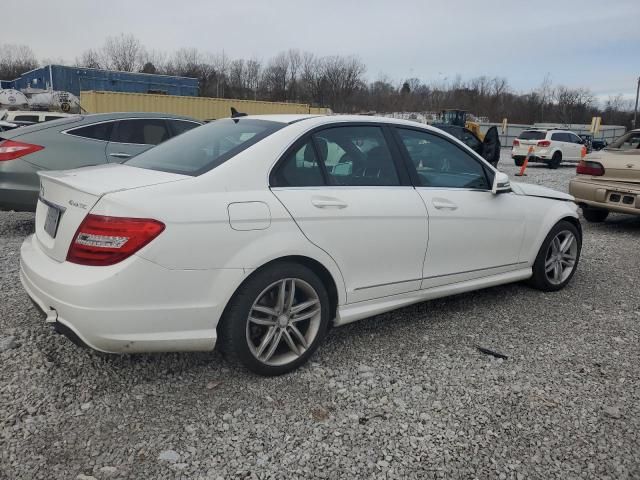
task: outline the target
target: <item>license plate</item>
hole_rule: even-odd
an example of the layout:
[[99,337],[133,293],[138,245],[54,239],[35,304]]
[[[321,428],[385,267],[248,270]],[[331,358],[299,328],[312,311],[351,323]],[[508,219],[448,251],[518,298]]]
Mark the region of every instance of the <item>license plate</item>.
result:
[[44,228],[45,232],[49,234],[52,238],[56,237],[59,221],[61,215],[61,211],[59,208],[49,205],[45,221]]

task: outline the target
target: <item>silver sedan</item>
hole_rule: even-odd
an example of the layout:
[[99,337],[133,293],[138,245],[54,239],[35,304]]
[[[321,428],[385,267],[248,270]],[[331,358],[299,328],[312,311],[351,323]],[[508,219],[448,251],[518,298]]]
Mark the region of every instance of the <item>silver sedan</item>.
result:
[[107,114],[78,115],[0,133],[0,210],[35,211],[39,189],[38,170],[63,170],[92,165],[122,162],[174,136],[201,125],[198,121],[185,117],[154,113],[111,113]]

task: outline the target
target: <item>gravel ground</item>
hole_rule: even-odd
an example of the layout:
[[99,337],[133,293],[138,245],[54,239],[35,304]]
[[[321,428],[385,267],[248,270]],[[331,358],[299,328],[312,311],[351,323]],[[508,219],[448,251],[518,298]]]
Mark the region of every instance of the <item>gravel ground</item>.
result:
[[[0,479],[283,478],[492,478],[509,479],[640,478],[640,330],[639,261],[640,219],[614,215],[602,225],[586,225],[581,265],[570,286],[559,293],[545,294],[520,285],[510,285],[420,304],[333,330],[311,364],[288,376],[266,380],[229,367],[216,353],[108,356],[82,350],[47,328],[21,288],[18,276],[20,243],[32,230],[33,215],[0,211]],[[555,171],[533,165],[524,180],[566,190],[575,169],[569,166]],[[479,352],[474,345],[481,345],[509,356],[505,361]],[[502,168],[511,175],[517,170],[505,156]]]

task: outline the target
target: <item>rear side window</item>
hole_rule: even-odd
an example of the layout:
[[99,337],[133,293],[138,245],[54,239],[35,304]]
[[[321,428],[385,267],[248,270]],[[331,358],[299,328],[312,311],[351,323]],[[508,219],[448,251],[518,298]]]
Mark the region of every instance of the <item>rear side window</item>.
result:
[[39,116],[37,115],[16,115],[13,120],[20,121],[39,122]]
[[546,132],[542,131],[523,131],[518,138],[521,140],[541,140],[545,139],[546,135]]
[[67,133],[76,136],[92,139],[104,141],[108,141],[110,140],[114,125],[114,122],[104,122],[101,123],[90,125],[69,130]]
[[173,138],[160,146],[146,151],[125,162],[130,166],[194,176],[199,175],[216,167],[285,126],[284,123],[261,120],[241,119],[221,119]]
[[45,116],[44,121],[50,121],[59,119],[65,117],[55,116]]
[[392,154],[386,142],[382,129],[376,126],[351,126],[347,127],[336,127],[323,130],[312,136],[320,156],[320,161],[324,163],[328,176],[329,184],[339,186],[392,186],[401,185]]
[[321,168],[318,162],[317,156],[311,139],[310,139],[300,147],[291,152],[276,171],[272,179],[273,186],[299,186],[303,187],[310,186],[320,186],[324,185],[324,179]]
[[551,136],[551,140],[556,141],[560,141],[564,142],[565,141],[564,136],[564,134],[560,133],[553,133]]
[[112,140],[112,142],[133,144],[158,145],[171,137],[168,130],[168,127],[164,119],[133,119],[131,120],[122,120],[118,122]]

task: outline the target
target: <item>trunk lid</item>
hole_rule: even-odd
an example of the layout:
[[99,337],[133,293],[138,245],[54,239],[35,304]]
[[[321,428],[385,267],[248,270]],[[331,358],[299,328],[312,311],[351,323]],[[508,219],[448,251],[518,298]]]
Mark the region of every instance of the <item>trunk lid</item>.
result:
[[103,195],[119,191],[143,187],[192,178],[188,176],[151,170],[141,169],[124,165],[111,164],[65,171],[40,171],[40,194],[35,217],[36,237],[43,251],[53,259],[62,262],[66,259],[69,246],[80,224],[92,208]]
[[3,139],[13,139],[28,134],[52,128],[63,127],[79,122],[85,118],[81,115],[75,116],[65,117],[60,119],[37,123],[32,125],[25,126],[2,132],[0,135]]
[[614,181],[629,183],[640,183],[640,150],[635,149],[631,150],[604,150],[591,153],[584,160],[598,162],[602,164],[605,170],[604,176],[594,178],[599,180]]

